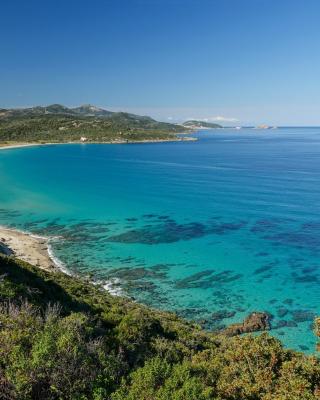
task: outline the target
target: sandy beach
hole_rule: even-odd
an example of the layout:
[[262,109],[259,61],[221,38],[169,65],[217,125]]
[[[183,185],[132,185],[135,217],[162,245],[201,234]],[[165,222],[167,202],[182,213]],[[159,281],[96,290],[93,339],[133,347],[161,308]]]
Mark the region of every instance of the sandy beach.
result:
[[6,144],[0,143],[0,150],[11,149],[15,148],[28,147],[39,146],[44,144],[36,143],[23,143],[19,144],[17,143],[13,144],[9,144],[5,143]]
[[[117,140],[102,142],[84,142],[74,141],[75,142],[48,143],[0,143],[0,150],[28,147],[41,146],[55,145],[76,144],[88,145],[93,144],[134,144],[153,143],[172,142],[195,141],[199,140],[194,137],[176,137],[176,138],[164,139],[151,139],[132,141],[121,140]],[[186,135],[190,132],[185,132]]]
[[46,270],[51,271],[55,270],[57,268],[54,262],[49,255],[49,246],[48,239],[35,236],[15,230],[9,229],[4,227],[0,227],[0,243],[2,250],[9,250],[8,254],[20,259]]

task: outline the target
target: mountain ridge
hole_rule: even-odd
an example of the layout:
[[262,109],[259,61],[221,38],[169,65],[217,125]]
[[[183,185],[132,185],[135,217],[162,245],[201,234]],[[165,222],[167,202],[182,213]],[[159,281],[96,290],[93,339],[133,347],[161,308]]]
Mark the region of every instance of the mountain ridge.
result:
[[75,107],[68,107],[58,103],[54,103],[46,106],[37,106],[21,108],[4,108],[0,109],[0,118],[12,117],[16,116],[47,115],[71,115],[88,117],[90,116],[108,118],[112,116],[119,115],[124,115],[129,116],[132,118],[154,121],[154,119],[148,116],[143,116],[136,114],[129,113],[121,111],[117,112],[111,111],[89,104],[83,104],[79,106]]

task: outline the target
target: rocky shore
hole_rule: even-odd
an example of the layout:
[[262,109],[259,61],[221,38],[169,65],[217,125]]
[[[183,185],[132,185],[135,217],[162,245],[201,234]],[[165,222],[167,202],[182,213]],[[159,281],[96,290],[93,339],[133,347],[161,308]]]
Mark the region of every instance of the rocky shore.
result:
[[239,335],[246,333],[250,333],[254,332],[270,330],[272,328],[270,323],[271,317],[268,313],[264,312],[253,312],[245,318],[243,322],[239,323],[232,324],[222,331],[222,333],[229,337]]

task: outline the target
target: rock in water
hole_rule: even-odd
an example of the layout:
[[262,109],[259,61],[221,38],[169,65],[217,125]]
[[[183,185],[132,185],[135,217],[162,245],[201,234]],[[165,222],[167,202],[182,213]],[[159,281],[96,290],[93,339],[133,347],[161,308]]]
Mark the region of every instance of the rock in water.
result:
[[260,331],[269,330],[271,329],[270,320],[270,314],[263,312],[253,312],[241,323],[233,324],[227,327],[222,333],[228,336],[240,335],[240,334],[253,332]]

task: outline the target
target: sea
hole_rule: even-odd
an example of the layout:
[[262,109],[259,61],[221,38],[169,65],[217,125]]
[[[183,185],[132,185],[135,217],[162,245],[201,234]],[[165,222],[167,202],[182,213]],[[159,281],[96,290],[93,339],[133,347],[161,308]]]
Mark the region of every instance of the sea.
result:
[[284,346],[308,353],[315,353],[316,339],[313,330],[313,321],[320,311],[320,128],[281,128],[269,130],[240,129],[205,130],[192,134],[198,141],[132,144],[73,144],[40,146],[0,150],[0,224],[50,238],[51,252],[66,271],[91,278],[114,294],[126,296],[155,308],[172,311],[183,317],[201,324],[205,329],[219,331],[229,324],[242,321],[251,311],[269,312],[272,327],[270,334],[280,339]]

